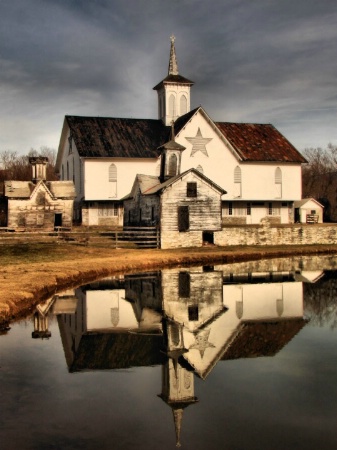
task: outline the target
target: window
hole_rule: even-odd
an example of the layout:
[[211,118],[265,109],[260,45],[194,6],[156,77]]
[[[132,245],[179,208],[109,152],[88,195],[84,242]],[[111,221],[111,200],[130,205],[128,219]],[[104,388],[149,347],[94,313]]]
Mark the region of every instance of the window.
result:
[[169,98],[169,115],[170,117],[174,117],[175,115],[175,98],[173,94],[171,94]]
[[251,215],[251,205],[248,201],[247,206],[247,215]]
[[70,155],[73,151],[72,146],[72,138],[71,134],[68,138],[69,148],[68,154]]
[[196,305],[190,305],[192,306],[188,306],[188,315],[189,321],[198,321],[199,319],[198,310],[198,306]]
[[180,115],[186,114],[187,112],[187,99],[185,95],[182,95],[180,99]]
[[280,216],[280,207],[277,207],[273,206],[273,203],[269,202],[268,205],[267,215],[274,216]]
[[282,173],[280,168],[278,166],[275,170],[275,198],[281,198],[282,196]]
[[204,171],[202,166],[200,165],[199,164],[196,168],[196,170],[197,170],[202,174],[204,174]]
[[175,176],[177,173],[177,156],[174,154],[172,154],[169,159],[168,170],[168,175],[171,176]]
[[115,164],[110,164],[109,169],[109,186],[110,184],[109,191],[109,198],[116,198],[117,196],[117,168]]
[[189,227],[189,207],[187,206],[179,206],[178,209],[178,230],[181,232],[188,231]]
[[117,204],[105,203],[101,203],[98,207],[98,216],[101,217],[107,217],[118,216],[118,206]]
[[82,186],[83,184],[83,162],[81,159],[79,162],[79,169],[80,183],[79,181],[80,185],[80,192],[83,192]]
[[72,163],[72,167],[73,171],[72,169],[73,175],[73,181],[75,184],[75,162],[73,157]]
[[241,185],[242,181],[241,176],[241,169],[238,165],[234,170],[234,196],[237,197],[241,197]]
[[197,197],[197,183],[195,182],[188,182],[187,185],[187,197]]
[[233,215],[233,206],[232,202],[229,202],[228,205],[228,215]]
[[190,274],[187,272],[179,272],[178,288],[179,290],[179,297],[185,298],[189,298],[190,296]]

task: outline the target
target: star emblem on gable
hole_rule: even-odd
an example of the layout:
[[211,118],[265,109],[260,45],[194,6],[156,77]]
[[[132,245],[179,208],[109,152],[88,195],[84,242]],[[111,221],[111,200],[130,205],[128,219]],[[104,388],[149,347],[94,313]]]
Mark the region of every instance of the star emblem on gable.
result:
[[199,151],[201,151],[204,155],[208,157],[206,146],[212,139],[213,138],[204,138],[201,133],[200,129],[199,127],[197,133],[195,137],[186,137],[186,140],[192,144],[192,149],[190,157],[191,156],[192,156]]
[[201,333],[200,333],[196,336],[195,343],[189,348],[191,349],[195,349],[199,350],[201,358],[203,358],[206,349],[209,348],[216,348],[214,347],[216,346],[209,342],[208,341],[210,330],[206,330],[205,332]]

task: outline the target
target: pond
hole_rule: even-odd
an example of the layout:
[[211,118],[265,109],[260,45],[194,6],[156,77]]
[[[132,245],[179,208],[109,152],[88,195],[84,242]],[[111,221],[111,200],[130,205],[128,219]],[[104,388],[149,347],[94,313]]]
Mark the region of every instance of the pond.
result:
[[146,273],[111,277],[59,293],[38,306],[31,317],[11,325],[11,329],[0,337],[0,379],[1,391],[0,436],[1,448],[19,450],[68,449],[172,449],[180,446],[185,449],[253,449],[260,450],[311,449],[320,450],[337,448],[336,422],[337,410],[337,259],[312,257],[274,260],[238,264],[169,269]]

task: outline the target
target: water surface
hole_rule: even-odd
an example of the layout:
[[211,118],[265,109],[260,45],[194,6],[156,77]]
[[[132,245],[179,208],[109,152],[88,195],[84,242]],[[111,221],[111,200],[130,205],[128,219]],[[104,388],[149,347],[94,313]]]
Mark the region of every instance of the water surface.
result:
[[336,303],[337,273],[334,269],[324,270],[324,265],[291,261],[288,266],[268,263],[274,270],[267,270],[264,263],[250,267],[243,265],[184,268],[109,278],[58,294],[37,308],[33,316],[11,326],[11,330],[0,338],[0,380],[1,386],[0,447],[8,449],[173,449],[177,445],[187,449],[332,449],[336,448],[337,386]]

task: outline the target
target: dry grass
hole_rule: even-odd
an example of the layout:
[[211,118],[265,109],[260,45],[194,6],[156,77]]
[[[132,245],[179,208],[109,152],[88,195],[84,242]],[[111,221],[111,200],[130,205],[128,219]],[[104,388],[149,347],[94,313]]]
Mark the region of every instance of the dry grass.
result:
[[175,265],[210,264],[216,262],[230,263],[240,261],[301,254],[337,253],[337,246],[299,246],[277,247],[229,247],[225,248],[210,246],[199,248],[164,250],[135,250],[100,248],[70,244],[61,244],[21,243],[16,245],[0,245],[0,254],[1,271],[0,276],[0,324],[12,320],[29,313],[36,304],[55,293],[57,289],[63,289],[116,273],[144,270]]

